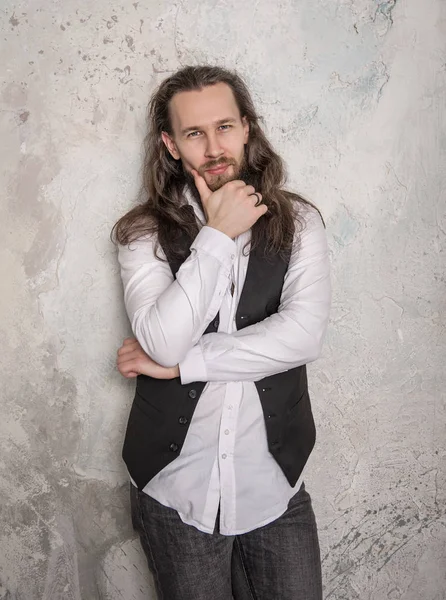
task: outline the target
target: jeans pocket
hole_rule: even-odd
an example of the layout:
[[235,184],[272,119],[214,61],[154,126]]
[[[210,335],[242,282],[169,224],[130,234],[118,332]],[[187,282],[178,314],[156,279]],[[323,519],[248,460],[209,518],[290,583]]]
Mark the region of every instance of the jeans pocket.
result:
[[312,506],[311,498],[310,494],[306,490],[303,484],[295,495],[290,499],[287,510],[285,514],[294,515],[300,515],[301,520],[313,523],[315,520],[315,518]]

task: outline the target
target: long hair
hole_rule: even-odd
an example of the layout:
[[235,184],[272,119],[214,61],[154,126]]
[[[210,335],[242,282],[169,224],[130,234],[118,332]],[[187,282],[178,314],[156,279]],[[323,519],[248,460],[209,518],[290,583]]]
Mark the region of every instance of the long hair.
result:
[[144,235],[154,234],[168,256],[178,260],[182,254],[180,241],[185,237],[192,240],[199,230],[193,213],[183,199],[186,177],[181,161],[173,159],[162,141],[161,132],[173,134],[169,113],[170,100],[178,93],[188,91],[199,91],[203,88],[224,82],[232,89],[241,117],[245,117],[249,124],[249,137],[245,149],[245,169],[250,175],[250,183],[261,193],[268,210],[252,227],[251,248],[256,247],[261,241],[265,254],[287,253],[290,249],[295,231],[295,222],[303,228],[303,220],[299,218],[299,205],[310,203],[299,196],[283,189],[286,179],[283,161],[274,150],[260,127],[260,118],[257,114],[247,86],[237,74],[216,66],[187,66],[164,80],[152,96],[148,108],[148,132],[144,141],[145,153],[139,204],[118,220],[112,231],[113,238],[119,243],[125,245]]

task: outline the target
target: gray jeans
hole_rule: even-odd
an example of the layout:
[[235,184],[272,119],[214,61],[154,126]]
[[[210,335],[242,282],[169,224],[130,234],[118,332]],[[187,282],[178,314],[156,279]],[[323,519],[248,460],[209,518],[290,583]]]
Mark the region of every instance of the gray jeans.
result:
[[224,536],[216,531],[212,534],[202,533],[192,526],[183,523],[175,510],[165,507],[131,485],[131,504],[133,525],[138,533],[154,579],[159,600],[259,600],[322,600],[321,567],[317,528],[310,496],[303,485],[290,501],[286,512],[274,522],[242,535]]

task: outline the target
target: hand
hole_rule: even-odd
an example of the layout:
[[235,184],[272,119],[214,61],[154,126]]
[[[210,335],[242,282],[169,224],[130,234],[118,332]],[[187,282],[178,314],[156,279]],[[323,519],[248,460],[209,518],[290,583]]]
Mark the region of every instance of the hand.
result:
[[141,374],[147,375],[157,379],[171,379],[179,377],[179,370],[178,366],[174,367],[163,367],[151,359],[144,351],[138,341],[134,338],[126,338],[117,353],[117,367],[122,376],[129,378],[134,378]]
[[258,201],[262,196],[258,194],[259,198],[254,194],[256,189],[240,180],[229,181],[214,193],[209,189],[205,180],[195,169],[191,171],[207,217],[207,225],[224,233],[232,239],[249,230],[260,217],[266,213],[268,209],[266,205],[262,204],[255,206]]

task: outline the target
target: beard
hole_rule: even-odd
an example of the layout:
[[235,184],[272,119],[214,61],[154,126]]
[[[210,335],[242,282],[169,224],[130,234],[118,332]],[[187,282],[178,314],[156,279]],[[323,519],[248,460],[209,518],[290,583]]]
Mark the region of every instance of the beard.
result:
[[[259,172],[258,174],[247,164],[246,153],[239,164],[234,159],[224,158],[210,161],[198,169],[198,173],[204,178],[209,188],[213,193],[230,181],[239,180],[243,181],[245,184],[254,186],[255,190],[260,192],[259,186],[260,182]],[[205,171],[225,164],[233,166],[233,175],[227,175],[226,172],[220,175],[214,176],[212,182],[208,183],[205,178]],[[201,204],[201,199],[198,191],[195,185],[194,178],[189,172],[185,170],[183,165],[183,171],[186,183],[195,199]]]

